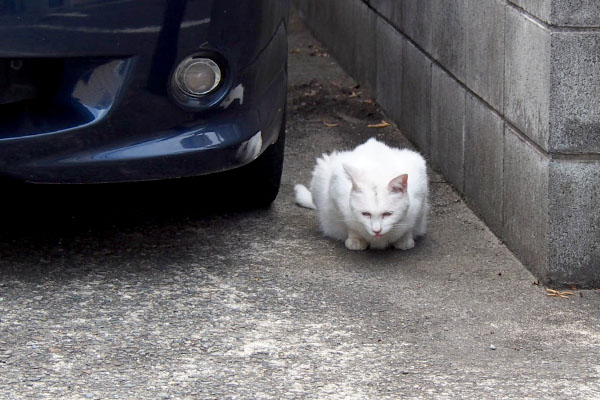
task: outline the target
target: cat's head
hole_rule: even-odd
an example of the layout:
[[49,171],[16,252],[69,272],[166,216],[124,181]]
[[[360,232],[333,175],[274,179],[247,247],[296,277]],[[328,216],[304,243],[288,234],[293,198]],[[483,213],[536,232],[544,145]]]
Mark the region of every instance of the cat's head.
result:
[[380,182],[376,179],[371,179],[361,171],[349,165],[344,165],[345,172],[352,185],[349,202],[355,220],[360,222],[368,233],[374,237],[383,236],[395,227],[402,224],[408,211],[410,203],[407,191],[408,175],[403,173],[387,182]]

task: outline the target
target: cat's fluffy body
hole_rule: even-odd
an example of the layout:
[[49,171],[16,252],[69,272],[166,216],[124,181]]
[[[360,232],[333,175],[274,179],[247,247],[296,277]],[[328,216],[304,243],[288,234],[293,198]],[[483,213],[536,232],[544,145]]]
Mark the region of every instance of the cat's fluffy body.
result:
[[363,250],[367,248],[382,249],[391,246],[405,250],[414,247],[414,238],[425,234],[428,205],[428,183],[425,159],[418,153],[408,149],[398,149],[390,147],[373,138],[351,151],[333,152],[317,159],[309,191],[304,185],[295,185],[296,202],[304,207],[317,209],[321,229],[326,236],[344,241],[347,248],[353,250]]

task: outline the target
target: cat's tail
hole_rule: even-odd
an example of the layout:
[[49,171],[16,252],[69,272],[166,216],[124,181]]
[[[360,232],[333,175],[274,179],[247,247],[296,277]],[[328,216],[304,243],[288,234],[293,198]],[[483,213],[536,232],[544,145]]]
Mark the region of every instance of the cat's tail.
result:
[[294,187],[296,203],[303,207],[313,209],[317,209],[313,201],[312,195],[310,191],[306,186],[297,183]]

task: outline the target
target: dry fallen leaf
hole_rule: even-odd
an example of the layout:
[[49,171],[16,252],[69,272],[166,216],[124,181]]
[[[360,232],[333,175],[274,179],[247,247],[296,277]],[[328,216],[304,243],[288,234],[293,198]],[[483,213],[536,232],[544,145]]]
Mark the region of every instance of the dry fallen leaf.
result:
[[372,124],[366,126],[369,128],[383,128],[391,126],[389,123],[383,120],[382,119],[381,123],[377,124]]
[[330,127],[335,127],[339,126],[339,123],[329,123],[325,121],[322,121],[325,126]]
[[554,297],[567,298],[571,295],[574,295],[575,293],[567,291],[559,291],[547,288],[546,291],[547,291],[546,295],[550,297]]
[[302,51],[298,48],[292,50],[291,49],[289,53],[292,54],[298,54]]
[[328,58],[329,56],[330,55],[326,52],[321,50],[316,50],[312,52],[311,51],[310,56],[314,56]]
[[350,95],[347,97],[352,98],[354,98],[359,96],[360,95],[356,93],[358,92],[352,91]]

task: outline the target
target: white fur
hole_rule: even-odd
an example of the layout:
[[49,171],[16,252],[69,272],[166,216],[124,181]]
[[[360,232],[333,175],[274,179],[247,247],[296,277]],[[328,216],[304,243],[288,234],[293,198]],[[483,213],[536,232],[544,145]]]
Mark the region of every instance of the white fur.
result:
[[303,185],[295,185],[296,201],[300,206],[317,209],[319,217],[321,229],[326,236],[343,241],[349,250],[363,250],[367,248],[382,249],[391,246],[405,250],[414,247],[414,238],[425,234],[428,205],[428,183],[425,159],[418,153],[408,149],[398,149],[390,147],[373,138],[351,151],[335,152],[329,155],[325,154],[317,160],[309,190]]
[[303,207],[313,209],[317,209],[313,201],[311,192],[303,185],[299,184],[294,186],[296,201],[299,205]]

